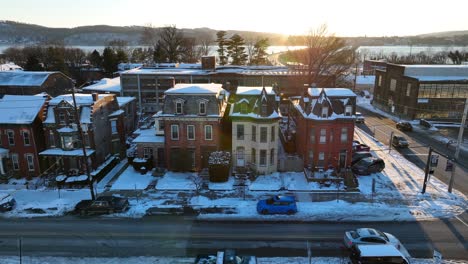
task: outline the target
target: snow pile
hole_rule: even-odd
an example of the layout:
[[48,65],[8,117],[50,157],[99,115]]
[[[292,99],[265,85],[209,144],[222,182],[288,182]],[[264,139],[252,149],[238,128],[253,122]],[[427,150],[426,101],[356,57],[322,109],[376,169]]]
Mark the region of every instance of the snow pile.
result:
[[276,173],[271,174],[267,175],[261,175],[257,177],[255,181],[250,184],[249,189],[249,190],[254,191],[277,191],[281,189],[283,185],[280,176],[280,174],[276,172]]
[[228,181],[226,182],[219,183],[213,182],[209,182],[208,186],[209,190],[215,190],[219,191],[224,190],[228,191],[229,190],[233,190],[233,186],[235,181],[233,177],[229,177]]

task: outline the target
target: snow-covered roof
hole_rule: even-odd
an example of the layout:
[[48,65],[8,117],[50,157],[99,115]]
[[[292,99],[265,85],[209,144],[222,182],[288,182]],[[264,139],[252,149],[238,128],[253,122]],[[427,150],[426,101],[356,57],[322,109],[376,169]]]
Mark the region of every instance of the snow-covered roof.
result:
[[70,133],[78,131],[76,130],[71,127],[63,127],[59,129],[57,129],[57,132],[62,133]]
[[[76,102],[78,106],[85,105],[92,105],[93,101],[92,94],[88,94],[76,93],[75,96]],[[64,95],[60,95],[50,100],[49,105],[56,105],[60,103],[61,101],[65,101],[69,103],[71,105],[73,105],[73,99],[71,94],[66,94]],[[114,96],[110,94],[102,94],[98,96],[101,98],[108,96]]]
[[110,117],[115,117],[120,115],[124,113],[124,110],[118,109],[120,110],[115,111],[108,116]]
[[404,74],[406,76],[450,76],[455,77],[453,76],[468,77],[468,65],[402,65],[405,67]]
[[464,76],[407,76],[409,77],[417,79],[420,81],[455,81],[468,80],[468,75]]
[[116,97],[117,101],[119,105],[119,107],[123,107],[124,106],[130,102],[136,100],[136,98],[134,97]]
[[356,95],[352,90],[345,88],[309,88],[308,91],[309,95],[313,96],[314,97],[318,97],[323,89],[328,97],[356,97]]
[[98,82],[88,86],[84,87],[83,90],[88,91],[110,92],[115,93],[120,93],[121,89],[120,81],[120,77],[109,79],[111,78],[104,78],[99,81]]
[[[48,149],[39,153],[39,155],[48,156],[83,156],[83,151],[80,147],[80,149],[68,150],[64,150],[60,148],[50,148],[52,149]],[[92,155],[95,151],[95,150],[88,148],[87,147],[86,152],[87,156]]]
[[217,94],[224,89],[222,88],[222,84],[216,84],[212,83],[210,84],[176,84],[174,88],[169,89],[164,93],[167,94]]
[[43,72],[21,71],[0,71],[0,86],[40,86],[46,81],[50,74],[57,73],[55,72]]
[[[239,86],[238,88],[237,86],[236,94],[239,95],[260,95],[262,91],[263,87],[257,87],[243,86]],[[267,93],[268,94],[272,95],[275,94],[272,87],[270,86],[266,86],[265,89]]]
[[42,96],[34,96],[12,95],[5,95],[0,101],[0,124],[28,124],[32,123],[45,103],[46,98]]
[[23,69],[23,68],[15,64],[10,62],[11,63],[0,64],[0,71],[19,71],[17,70],[22,71]]
[[165,140],[165,138],[164,136],[150,135],[141,135],[137,137],[131,142],[136,143],[160,143],[164,144]]

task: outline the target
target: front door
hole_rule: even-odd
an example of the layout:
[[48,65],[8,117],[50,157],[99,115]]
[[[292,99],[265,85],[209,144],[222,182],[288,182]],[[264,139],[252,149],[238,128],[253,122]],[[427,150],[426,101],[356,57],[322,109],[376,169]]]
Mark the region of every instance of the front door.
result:
[[244,167],[245,165],[245,155],[244,151],[245,152],[243,147],[238,147],[236,152],[237,154],[237,166],[240,167]]
[[347,155],[346,150],[342,150],[341,152],[340,150],[339,159],[339,168],[341,169],[346,167],[347,157]]

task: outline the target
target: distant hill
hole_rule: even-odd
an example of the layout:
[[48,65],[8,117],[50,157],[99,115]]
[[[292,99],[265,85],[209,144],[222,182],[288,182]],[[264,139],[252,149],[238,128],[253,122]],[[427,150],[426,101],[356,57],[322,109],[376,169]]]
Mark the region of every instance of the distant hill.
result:
[[[122,27],[118,26],[98,25],[77,27],[73,28],[51,28],[38,25],[9,21],[0,21],[0,44],[20,44],[24,45],[46,43],[44,44],[57,43],[62,43],[67,45],[84,46],[102,46],[113,40],[124,40],[130,45],[141,45],[140,41],[144,26],[126,26]],[[356,46],[370,45],[374,46],[389,45],[445,45],[468,46],[468,30],[464,31],[454,31],[425,34],[415,36],[401,37],[396,36],[388,37],[347,37],[343,38],[351,45]],[[226,30],[229,36],[236,33],[240,35],[245,39],[269,38],[270,45],[301,45],[301,43],[288,41],[295,38],[280,34],[260,32],[246,31]],[[211,37],[214,41],[217,30],[206,28],[183,28],[184,35],[191,37]]]
[[[118,39],[126,41],[130,45],[139,45],[144,26],[128,26],[122,27],[116,26],[100,25],[86,26],[71,28],[51,28],[38,25],[9,21],[0,21],[0,44],[26,44],[49,43],[62,43],[68,45],[98,46],[105,45],[110,41]],[[272,45],[286,45],[287,37],[281,34],[230,30],[226,30],[229,36],[238,32],[244,39],[252,38],[252,39],[268,37]],[[215,39],[217,30],[206,28],[199,28],[191,29],[183,28],[184,35],[192,37],[203,36],[207,36]]]

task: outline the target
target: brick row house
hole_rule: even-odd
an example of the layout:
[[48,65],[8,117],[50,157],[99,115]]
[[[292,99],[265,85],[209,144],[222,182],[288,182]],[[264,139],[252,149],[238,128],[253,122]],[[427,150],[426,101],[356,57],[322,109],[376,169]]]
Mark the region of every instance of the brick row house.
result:
[[46,105],[49,97],[40,95],[36,96],[5,95],[0,101],[0,175],[4,176],[25,177],[30,177],[39,175],[44,167],[37,154],[44,149],[42,122]]
[[343,88],[309,88],[303,96],[293,97],[290,98],[292,105],[291,116],[295,124],[296,136],[296,151],[303,159],[305,167],[313,169],[321,169],[331,167],[339,169],[350,166],[351,161],[356,105],[356,96],[351,90]]
[[226,110],[229,93],[223,89],[221,84],[176,84],[174,87],[165,91],[164,105],[163,110],[159,112],[154,116],[156,121],[156,130],[161,135],[164,130],[165,163],[169,170],[191,170],[198,171],[208,166],[208,162],[209,154],[214,151],[219,150],[221,142],[222,124],[222,119]]
[[279,123],[280,117],[278,108],[280,99],[275,93],[271,87],[249,87],[239,86],[236,91],[234,97],[234,102],[231,106],[229,116],[232,123],[232,163],[237,172],[247,168],[261,174],[269,174],[277,171],[278,165],[278,153]]
[[[76,117],[72,95],[68,94],[58,96],[50,100],[44,122],[44,130],[46,149],[39,154],[47,159],[50,164],[58,164],[64,174],[71,171],[82,174],[85,173],[84,157],[81,144],[85,145],[88,161],[92,169],[96,169],[101,164],[107,160],[110,156],[118,156],[123,157],[125,154],[125,130],[124,119],[125,113],[120,108],[116,95],[108,94],[101,95],[95,94],[75,94],[76,104],[78,111],[78,115]],[[83,133],[83,141],[80,141],[79,131],[76,124],[77,118],[81,125]]]
[[56,96],[64,93],[74,87],[73,80],[61,72],[44,72],[22,71],[2,71],[0,74],[0,96],[5,94],[16,95],[35,95],[41,93],[46,93],[52,96]]

